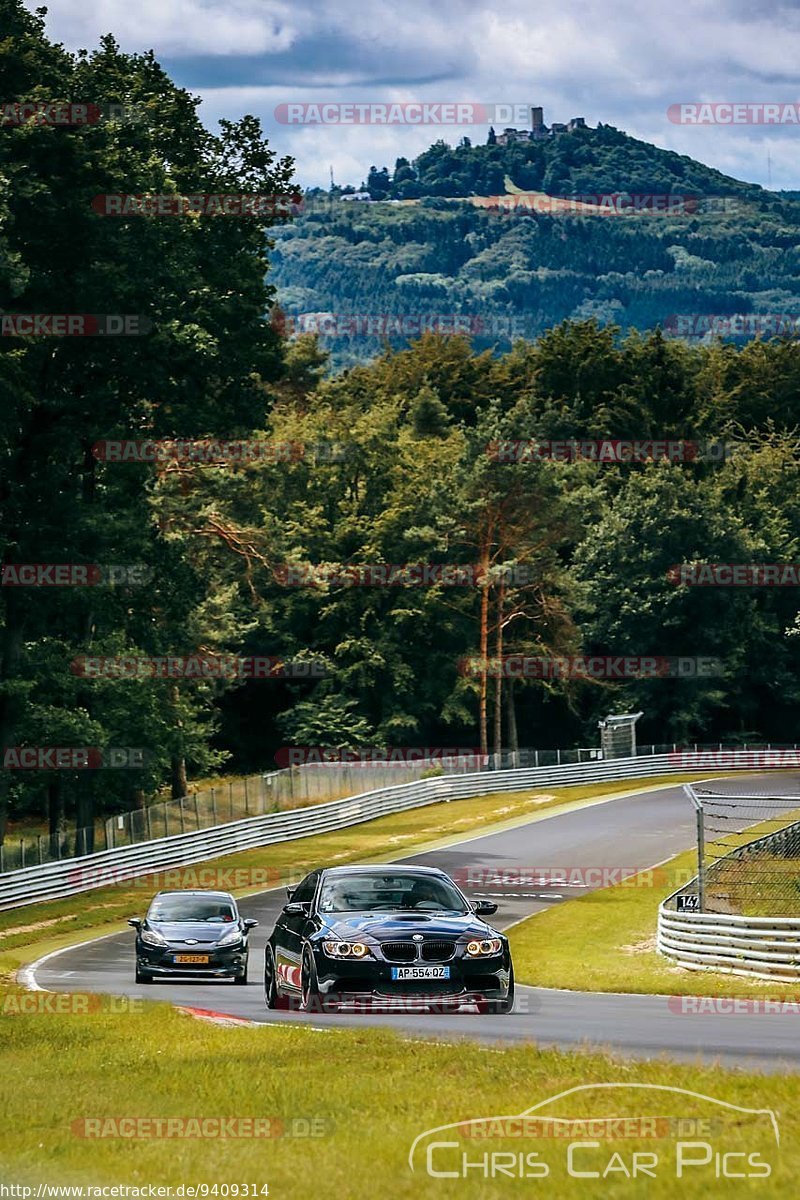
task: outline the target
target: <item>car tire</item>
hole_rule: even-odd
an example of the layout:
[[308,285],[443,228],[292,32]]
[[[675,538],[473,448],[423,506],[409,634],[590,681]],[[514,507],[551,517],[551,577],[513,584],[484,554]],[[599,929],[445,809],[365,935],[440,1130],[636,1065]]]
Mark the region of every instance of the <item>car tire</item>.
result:
[[248,961],[246,960],[244,967],[241,973],[234,976],[234,985],[244,986],[248,985],[249,981],[248,976]]
[[500,1014],[508,1014],[513,1010],[515,990],[513,964],[510,969],[509,985],[507,995],[504,999],[487,1001],[483,1010],[485,1013]]
[[301,975],[301,1011],[318,1013],[322,1013],[322,998],[319,990],[316,969],[311,951],[307,948],[303,952]]
[[142,973],[137,964],[135,971],[135,982],[138,984],[153,984],[155,978],[151,975],[146,973]]
[[279,993],[277,986],[277,979],[273,951],[268,945],[265,954],[264,992],[266,1008],[272,1010],[286,1010],[289,1006],[288,1000]]

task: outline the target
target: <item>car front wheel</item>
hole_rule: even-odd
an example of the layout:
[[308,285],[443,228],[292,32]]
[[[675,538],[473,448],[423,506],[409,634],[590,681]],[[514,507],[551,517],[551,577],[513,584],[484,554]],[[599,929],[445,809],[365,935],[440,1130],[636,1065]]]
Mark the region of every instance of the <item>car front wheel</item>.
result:
[[321,995],[319,991],[316,969],[310,949],[306,949],[303,954],[301,977],[301,1007],[304,1012],[318,1012],[322,1011]]
[[482,1009],[483,1012],[496,1014],[508,1014],[513,1010],[515,989],[513,965],[510,970],[509,982],[507,996],[501,1000],[494,1000],[486,1001]]

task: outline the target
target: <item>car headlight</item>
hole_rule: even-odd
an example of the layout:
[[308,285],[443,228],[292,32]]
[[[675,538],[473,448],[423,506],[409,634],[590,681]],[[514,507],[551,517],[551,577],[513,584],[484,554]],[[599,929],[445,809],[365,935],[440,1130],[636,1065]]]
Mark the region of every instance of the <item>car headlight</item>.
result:
[[243,935],[241,929],[236,925],[223,935],[216,943],[217,947],[229,947],[233,945],[237,945],[243,941]]
[[360,959],[366,957],[369,953],[369,949],[365,944],[358,942],[334,941],[325,941],[322,943],[325,954],[334,958],[351,958]]
[[481,957],[495,955],[501,952],[502,946],[502,942],[500,938],[490,938],[492,939],[474,940],[470,941],[466,947],[466,954],[470,957]]
[[164,946],[168,944],[166,939],[154,929],[142,927],[140,931],[141,940],[144,944],[154,946]]

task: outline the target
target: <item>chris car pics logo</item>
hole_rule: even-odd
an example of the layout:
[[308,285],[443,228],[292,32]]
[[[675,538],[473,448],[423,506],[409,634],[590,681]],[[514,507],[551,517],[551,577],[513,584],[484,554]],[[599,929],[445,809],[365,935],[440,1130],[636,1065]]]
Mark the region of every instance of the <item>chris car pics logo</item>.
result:
[[425,1130],[414,1139],[408,1154],[408,1169],[419,1177],[437,1180],[490,1180],[497,1184],[507,1180],[534,1179],[607,1181],[633,1195],[641,1195],[642,1180],[693,1180],[713,1188],[717,1180],[765,1180],[771,1176],[777,1164],[780,1135],[775,1111],[767,1108],[749,1108],[687,1089],[647,1083],[605,1082],[579,1085],[549,1097],[520,1112],[466,1118]]

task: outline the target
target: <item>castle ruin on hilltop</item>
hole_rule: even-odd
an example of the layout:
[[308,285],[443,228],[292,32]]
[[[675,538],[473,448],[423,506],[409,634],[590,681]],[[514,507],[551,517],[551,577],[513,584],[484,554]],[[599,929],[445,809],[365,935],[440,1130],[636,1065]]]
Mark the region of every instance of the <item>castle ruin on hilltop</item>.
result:
[[520,130],[513,128],[505,128],[502,134],[497,135],[496,142],[500,145],[507,145],[514,142],[522,142],[534,140],[543,140],[547,138],[573,132],[578,129],[587,128],[585,117],[574,117],[567,123],[553,123],[549,128],[544,122],[543,107],[531,107],[531,130]]

